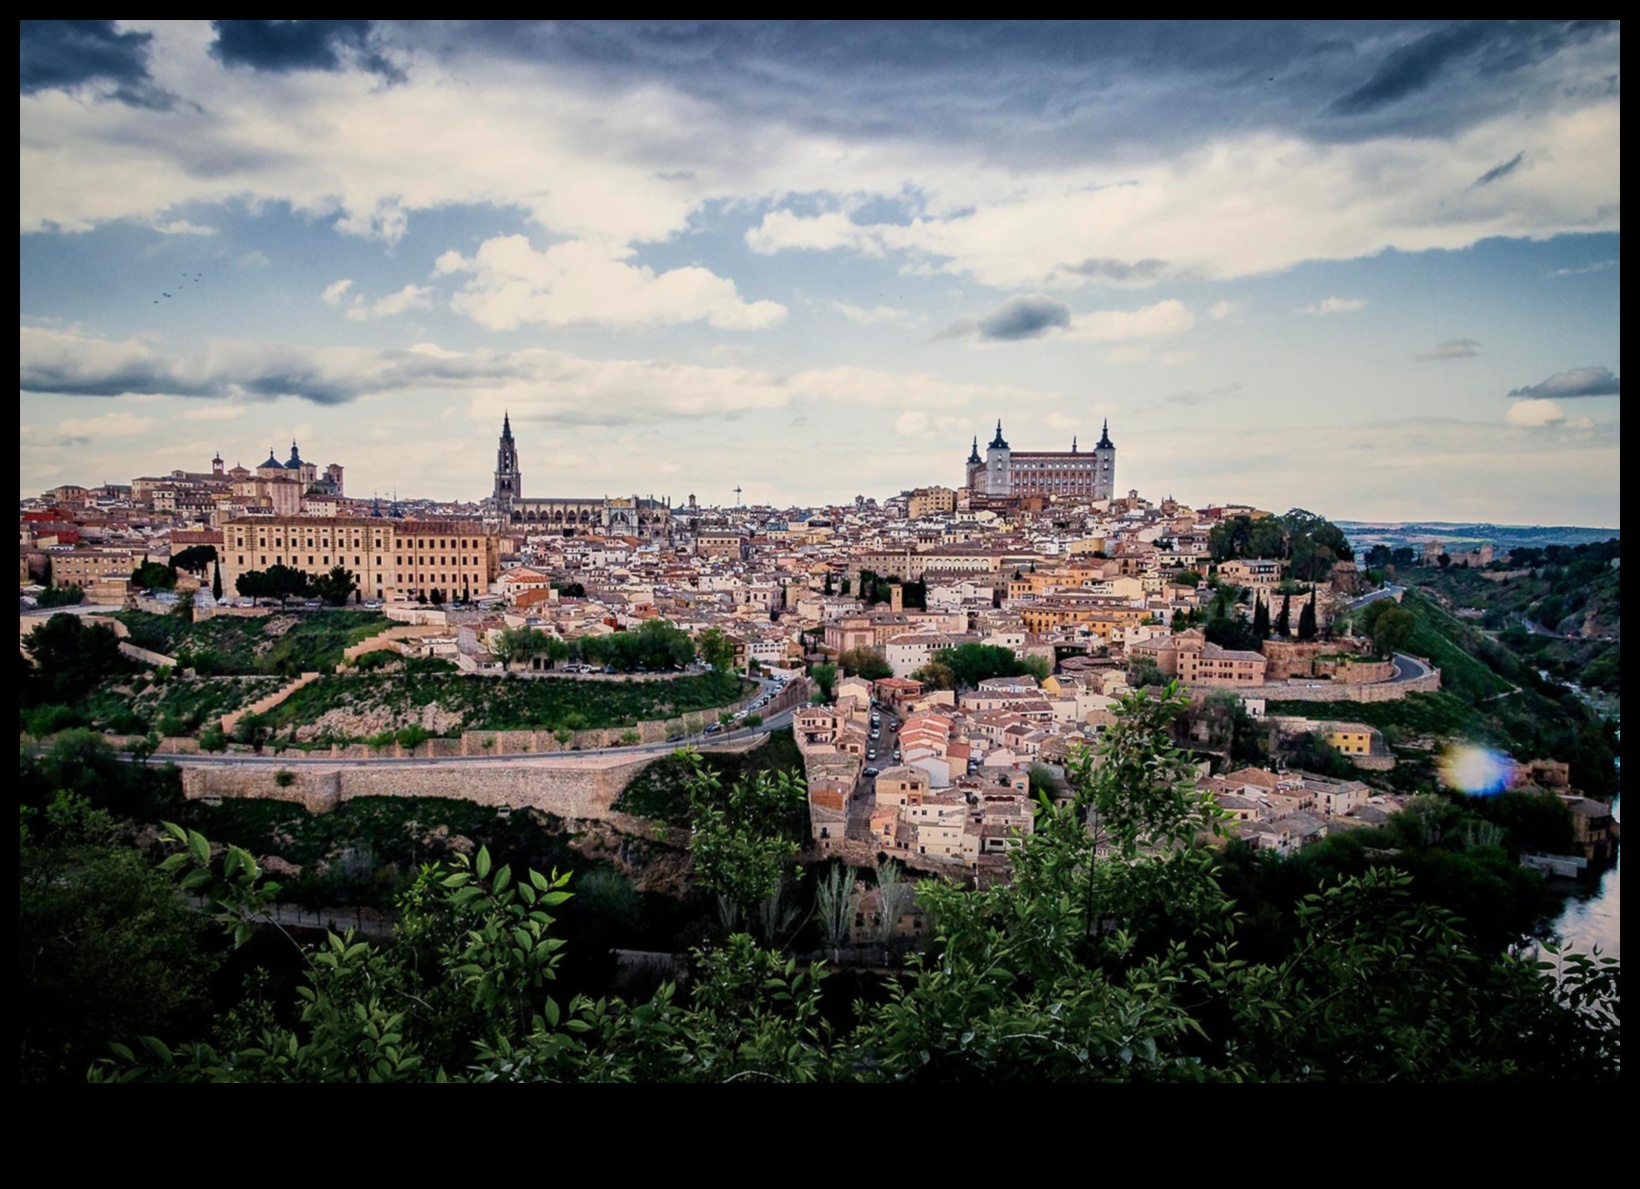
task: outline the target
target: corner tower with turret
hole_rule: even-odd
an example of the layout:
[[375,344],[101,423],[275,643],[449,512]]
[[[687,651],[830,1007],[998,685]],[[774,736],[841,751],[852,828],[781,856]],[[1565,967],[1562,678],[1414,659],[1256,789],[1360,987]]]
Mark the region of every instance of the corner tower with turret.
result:
[[1004,497],[1012,494],[1012,461],[1010,445],[1003,437],[1001,422],[999,418],[993,440],[989,443],[986,454],[984,491],[987,495]]
[[1116,466],[1116,448],[1110,438],[1108,431],[1108,420],[1105,420],[1101,437],[1095,448],[1097,467],[1095,475],[1093,499],[1098,500],[1114,499]]

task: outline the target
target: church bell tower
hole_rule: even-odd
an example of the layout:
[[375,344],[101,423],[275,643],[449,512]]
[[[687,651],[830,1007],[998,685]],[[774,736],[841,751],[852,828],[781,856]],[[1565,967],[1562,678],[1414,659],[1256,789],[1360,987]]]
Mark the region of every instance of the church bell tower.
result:
[[514,501],[521,496],[521,475],[519,469],[516,446],[510,426],[510,414],[504,413],[503,427],[499,441],[492,502],[498,509],[510,511]]

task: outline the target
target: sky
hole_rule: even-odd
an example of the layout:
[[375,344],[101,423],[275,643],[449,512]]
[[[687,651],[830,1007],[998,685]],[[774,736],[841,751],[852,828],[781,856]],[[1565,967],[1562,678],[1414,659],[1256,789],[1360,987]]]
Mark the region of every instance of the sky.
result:
[[469,23],[34,21],[20,25],[20,494],[207,466],[213,453],[251,467],[297,440],[309,461],[344,464],[348,493],[477,500],[490,492],[500,420],[510,412],[527,496],[652,495],[806,506],[960,481],[971,438],[988,441],[999,418],[1015,451],[1091,445],[1108,419],[1122,487],[1197,504],[1236,501],[1345,518],[1619,526],[1620,28],[1616,23]]

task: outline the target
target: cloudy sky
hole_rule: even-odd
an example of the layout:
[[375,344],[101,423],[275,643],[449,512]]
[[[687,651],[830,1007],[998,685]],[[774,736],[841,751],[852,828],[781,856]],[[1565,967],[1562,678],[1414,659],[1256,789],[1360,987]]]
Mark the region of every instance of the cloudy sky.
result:
[[1196,502],[1240,500],[1343,517],[1619,525],[1620,28],[1605,23],[949,25],[178,23],[40,21],[20,26],[20,493],[204,465],[213,452],[250,466],[296,437],[310,459],[345,463],[349,490],[473,499],[488,493],[501,412],[511,410],[528,495],[647,494],[805,504],[960,480],[970,438],[1001,420],[1015,449],[1061,449],[1110,422],[1122,486]]

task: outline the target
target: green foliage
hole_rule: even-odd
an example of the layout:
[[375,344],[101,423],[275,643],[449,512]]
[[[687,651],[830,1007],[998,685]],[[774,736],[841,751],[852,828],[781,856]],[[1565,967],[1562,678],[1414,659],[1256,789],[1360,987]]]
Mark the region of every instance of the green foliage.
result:
[[921,682],[930,690],[956,690],[958,683],[956,673],[950,666],[941,662],[931,660],[912,674],[913,678]]
[[[916,890],[934,925],[928,951],[841,1035],[820,1014],[819,965],[806,970],[739,933],[697,957],[690,995],[669,984],[643,1003],[555,997],[562,959],[555,915],[568,897],[567,879],[495,862],[489,849],[418,873],[392,939],[380,948],[337,935],[301,951],[307,970],[294,1004],[253,993],[196,1040],[118,1041],[96,1080],[390,1081],[411,1080],[605,1081],[852,1080],[896,1082],[1306,1080],[1615,1080],[1620,1074],[1620,966],[1576,955],[1560,959],[1558,972],[1475,945],[1451,911],[1412,897],[1417,876],[1373,866],[1293,893],[1279,928],[1254,930],[1264,952],[1247,951],[1223,881],[1272,881],[1300,868],[1238,853],[1225,862],[1197,841],[1214,814],[1195,794],[1187,759],[1168,744],[1176,698],[1129,698],[1095,756],[1073,768],[1071,804],[1042,807],[1037,831],[1016,854],[1015,879],[970,891],[928,880]],[[217,857],[205,836],[179,825],[166,828],[178,851],[166,866],[239,943],[268,915],[279,890],[262,880],[249,851],[231,845]],[[754,782],[732,789],[695,782],[707,844],[695,860],[718,873],[717,886],[750,894],[778,887],[786,863],[736,846],[766,800],[801,798],[796,783]],[[1388,842],[1409,849],[1430,838],[1431,872],[1450,871],[1455,824],[1431,811]],[[1511,866],[1482,845],[1473,870],[1493,873]],[[1365,855],[1342,835],[1339,860]],[[833,912],[846,877],[834,875]]]
[[132,644],[161,653],[186,658],[189,666],[204,675],[266,675],[331,670],[341,662],[345,649],[395,626],[382,613],[365,611],[323,610],[294,615],[272,615],[265,617],[216,616],[197,624],[181,624],[167,617],[136,611],[118,612],[115,617],[127,626]]
[[810,666],[809,675],[817,687],[822,702],[828,703],[834,700],[834,695],[838,674],[838,667],[835,663],[823,662]]
[[309,591],[313,596],[321,599],[332,606],[341,607],[359,589],[356,576],[342,565],[337,565],[326,573],[311,579],[309,583]]
[[278,599],[282,604],[291,598],[306,597],[312,589],[312,583],[308,575],[302,570],[282,564],[276,564],[264,570],[244,571],[236,580],[236,591],[240,596],[258,599]]
[[1324,518],[1300,508],[1293,508],[1283,516],[1254,518],[1242,514],[1221,522],[1210,531],[1209,547],[1215,562],[1236,558],[1288,559],[1291,577],[1302,582],[1326,582],[1338,561],[1353,560],[1353,552],[1343,531]]
[[446,733],[468,730],[552,729],[566,724],[577,730],[619,727],[713,709],[742,694],[742,683],[731,674],[691,674],[659,680],[589,680],[548,676],[506,680],[454,672],[442,661],[435,669],[414,661],[391,673],[326,675],[293,692],[291,696],[268,712],[269,724],[278,730],[309,723],[340,706],[355,709],[386,708],[398,723],[422,722],[426,706],[436,705],[456,718]]
[[44,588],[36,599],[37,606],[43,609],[81,604],[84,599],[84,590],[76,585],[71,584],[60,587],[55,586]]
[[102,624],[87,625],[77,615],[59,614],[50,617],[23,638],[22,645],[34,663],[32,668],[24,666],[20,702],[24,707],[46,703],[73,704],[83,698],[101,681],[115,674],[129,671],[133,666],[119,653],[119,640],[112,628]]
[[1324,734],[1318,731],[1310,731],[1283,743],[1283,750],[1287,764],[1294,769],[1319,775],[1343,778],[1353,778],[1359,774],[1349,759],[1329,744]]
[[870,681],[874,681],[893,676],[893,670],[883,656],[871,649],[858,648],[843,652],[838,659],[837,666],[843,673]]
[[722,630],[717,628],[708,628],[699,633],[695,640],[696,649],[702,662],[709,665],[716,671],[726,673],[731,672],[735,667],[735,651],[734,644]]
[[178,573],[174,567],[163,563],[145,561],[133,570],[130,577],[133,585],[139,588],[169,590],[175,587]]
[[749,914],[757,904],[774,894],[796,859],[798,844],[775,829],[780,821],[798,812],[807,802],[802,778],[789,771],[759,771],[726,787],[715,771],[700,762],[697,753],[684,754],[692,770],[690,781],[690,850],[695,884],[738,912]]
[[184,571],[197,575],[203,575],[207,568],[218,561],[218,553],[215,546],[207,544],[187,547],[172,555],[171,564],[176,570]]
[[1312,640],[1317,634],[1318,628],[1315,607],[1315,597],[1312,596],[1304,605],[1300,613],[1297,629],[1297,634],[1300,641]]
[[91,1063],[107,1055],[110,1040],[134,1041],[139,1034],[174,1035],[197,1031],[204,1023],[208,998],[206,980],[217,961],[196,943],[196,921],[171,880],[154,870],[139,852],[121,843],[114,819],[71,793],[59,792],[41,813],[25,808],[20,821],[19,872],[19,980],[15,1002],[20,1029],[20,1077],[23,1082],[81,1081]]
[[951,649],[936,650],[931,657],[931,661],[946,666],[953,674],[961,688],[976,688],[980,681],[996,677],[1018,676],[1029,672],[1027,665],[1008,648],[970,642]]

